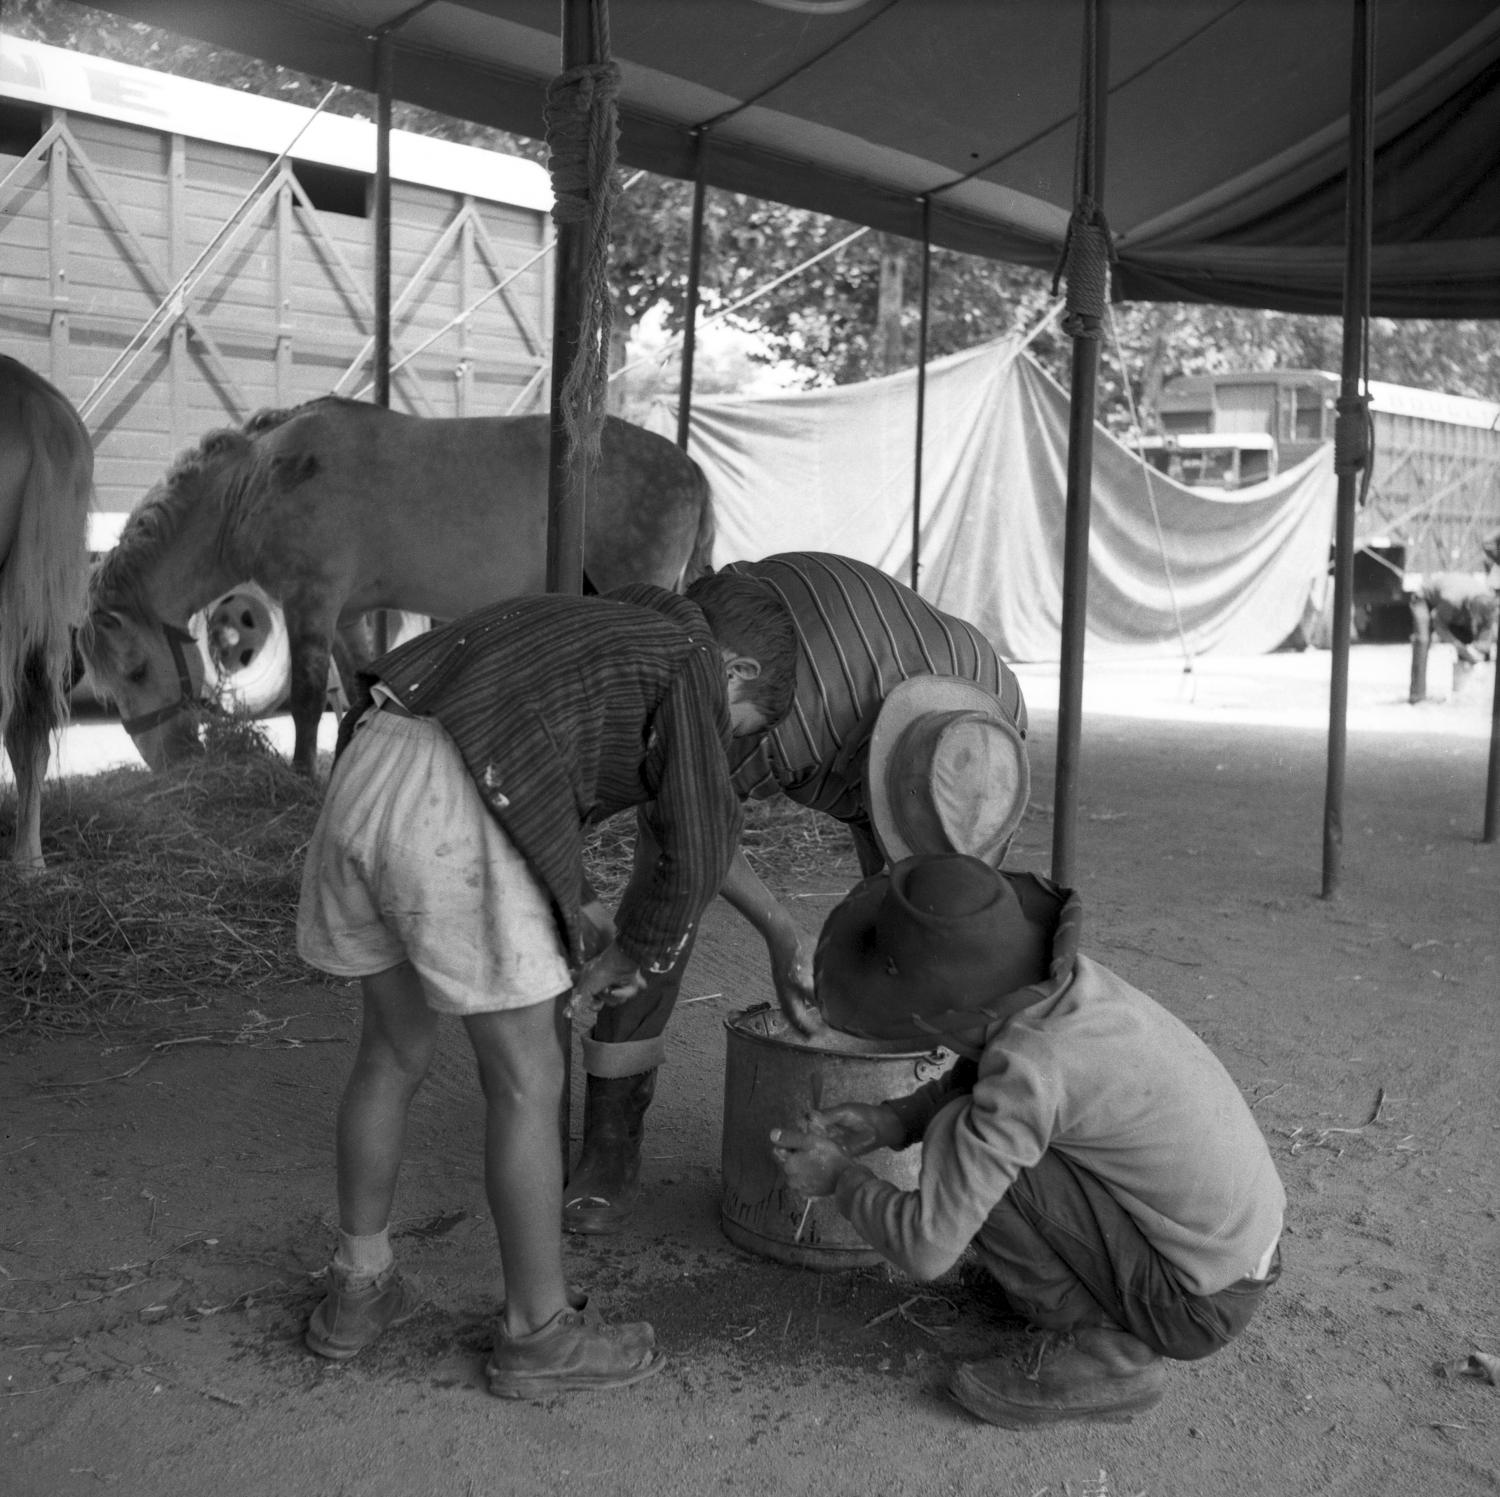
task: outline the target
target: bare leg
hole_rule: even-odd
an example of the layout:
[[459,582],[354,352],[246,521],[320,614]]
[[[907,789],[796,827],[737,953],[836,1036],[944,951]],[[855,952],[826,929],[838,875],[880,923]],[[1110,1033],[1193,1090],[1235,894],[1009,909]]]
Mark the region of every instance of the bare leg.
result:
[[505,1277],[505,1329],[511,1336],[523,1336],[539,1329],[569,1304],[562,1262],[561,1233],[563,1162],[557,1121],[565,1067],[557,1017],[566,993],[550,1001],[519,1009],[470,1016],[464,1020],[474,1049],[486,1103],[486,1185]]
[[409,1106],[428,1069],[437,1042],[439,1016],[425,1005],[419,977],[406,962],[363,980],[364,1017],[359,1049],[340,1106],[337,1127],[338,1203],[341,1230],[354,1236],[379,1232],[388,1225],[403,1153]]

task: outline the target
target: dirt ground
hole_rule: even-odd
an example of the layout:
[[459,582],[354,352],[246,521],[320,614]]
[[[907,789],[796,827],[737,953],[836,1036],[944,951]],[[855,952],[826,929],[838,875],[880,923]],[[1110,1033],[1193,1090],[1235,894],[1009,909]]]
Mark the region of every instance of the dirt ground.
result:
[[[1022,1333],[955,1277],[924,1286],[876,1266],[823,1273],[742,1252],[718,1226],[726,1016],[770,997],[761,947],[722,905],[711,913],[675,1023],[645,1146],[646,1209],[618,1239],[567,1239],[568,1269],[613,1314],[651,1319],[671,1362],[635,1390],[525,1404],[490,1399],[481,1372],[497,1277],[492,1236],[480,1189],[480,1112],[468,1061],[455,1032],[416,1108],[396,1219],[398,1253],[430,1286],[430,1306],[353,1363],[335,1367],[304,1352],[299,1335],[332,1240],[331,1115],[356,1031],[353,996],[317,987],[209,992],[168,1031],[0,1041],[0,1489],[7,1497],[496,1494],[983,1494],[987,1497],[1182,1497],[1489,1493],[1500,1489],[1500,1389],[1472,1374],[1472,1353],[1500,1354],[1496,1304],[1500,847],[1481,844],[1491,674],[1479,671],[1461,694],[1408,707],[1402,648],[1360,647],[1352,687],[1341,889],[1320,897],[1328,656],[1279,656],[1235,666],[1092,672],[1086,708],[1077,853],[1088,951],[1160,999],[1210,1042],[1242,1087],[1267,1135],[1290,1197],[1285,1277],[1239,1342],[1208,1362],[1174,1367],[1162,1406],[1134,1422],[1015,1434],[976,1424],[945,1393],[952,1362],[1020,1343]],[[1033,711],[1034,802],[1010,862],[1046,871],[1051,861],[1056,672],[1023,671]],[[788,891],[811,930],[855,878],[848,858]]]

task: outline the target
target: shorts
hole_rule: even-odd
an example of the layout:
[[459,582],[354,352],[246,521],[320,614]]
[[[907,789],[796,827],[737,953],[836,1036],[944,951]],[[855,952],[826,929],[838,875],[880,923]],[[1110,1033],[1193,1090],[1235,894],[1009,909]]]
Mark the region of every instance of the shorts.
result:
[[482,801],[457,746],[437,721],[373,707],[360,721],[333,774],[304,865],[297,925],[297,952],[311,965],[338,977],[363,978],[408,960],[421,978],[427,1005],[439,1013],[458,1016],[528,1007],[554,998],[572,985],[570,971],[550,899],[509,837]]

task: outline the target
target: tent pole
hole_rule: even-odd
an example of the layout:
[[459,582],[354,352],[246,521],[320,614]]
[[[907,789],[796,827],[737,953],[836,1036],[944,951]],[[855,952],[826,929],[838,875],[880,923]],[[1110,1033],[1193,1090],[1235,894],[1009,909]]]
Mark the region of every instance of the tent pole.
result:
[[1369,466],[1369,399],[1360,389],[1365,362],[1369,288],[1370,189],[1372,146],[1373,25],[1368,0],[1352,0],[1352,33],[1341,381],[1335,430],[1335,464],[1337,480],[1329,731],[1323,838],[1322,896],[1329,900],[1337,894],[1341,876],[1349,663],[1355,521],[1361,474]]
[[[561,0],[561,74],[547,94],[547,137],[555,201],[554,315],[551,359],[546,590],[581,596],[590,449],[595,452],[604,421],[602,398],[607,367],[609,300],[603,290],[607,266],[596,263],[598,231],[607,235],[614,197],[615,120],[612,90],[591,90],[588,103],[576,86],[587,73],[597,86],[619,78],[609,57],[609,0]],[[571,1029],[559,1007],[558,1034],[564,1062],[558,1117],[562,1178],[567,1180],[571,1137],[573,1054]],[[569,381],[581,359],[587,379]],[[580,193],[572,177],[581,168],[586,180]],[[578,139],[580,122],[589,140]]]
[[677,444],[685,453],[689,447],[692,391],[696,345],[697,314],[700,296],[702,260],[707,184],[706,180],[707,130],[700,128],[694,132],[695,176],[690,232],[688,277],[684,295],[684,326],[679,391]]
[[390,406],[391,322],[391,199],[390,144],[394,74],[394,50],[389,30],[384,28],[375,36],[375,63],[377,83],[377,151],[374,187],[374,301],[373,394],[375,403],[384,407]]
[[1062,590],[1061,657],[1053,825],[1052,880],[1066,887],[1073,883],[1080,752],[1094,420],[1101,335],[1108,291],[1108,238],[1100,207],[1104,160],[1103,129],[1106,111],[1108,42],[1105,0],[1086,0],[1074,210],[1064,254],[1069,310],[1063,325],[1073,339]]
[[[587,476],[569,460],[569,445],[564,418],[563,386],[579,348],[582,329],[585,281],[589,272],[588,235],[586,223],[570,218],[557,220],[554,287],[553,348],[550,388],[550,425],[547,590],[579,594],[583,584],[583,534]],[[600,61],[594,51],[593,7],[607,0],[561,0],[562,73]]]
[[1495,679],[1492,702],[1492,718],[1487,765],[1486,796],[1482,840],[1486,844],[1494,844],[1500,836],[1500,651],[1496,651]]
[[924,196],[922,200],[922,258],[917,361],[914,474],[913,512],[910,575],[910,585],[913,591],[920,591],[920,563],[922,508],[922,493],[927,361],[930,306],[931,254],[931,196]]

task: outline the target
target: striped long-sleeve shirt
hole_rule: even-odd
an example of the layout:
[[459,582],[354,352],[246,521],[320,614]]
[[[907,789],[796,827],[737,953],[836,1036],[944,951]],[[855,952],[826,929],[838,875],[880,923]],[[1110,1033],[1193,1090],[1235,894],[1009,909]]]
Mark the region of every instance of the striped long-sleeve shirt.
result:
[[743,797],[766,798],[781,790],[795,801],[849,823],[868,820],[862,779],[869,736],[885,695],[903,679],[925,673],[971,680],[995,695],[1023,735],[1028,721],[1019,682],[977,627],[941,611],[873,566],[830,553],[795,552],[728,564],[723,570],[759,578],[772,585],[792,616],[798,643],[797,685],[794,707],[780,725],[759,739],[741,741],[731,751],[735,787]]
[[378,679],[412,713],[434,717],[456,742],[484,800],[551,896],[570,954],[581,957],[579,911],[584,827],[630,807],[643,806],[661,852],[648,878],[632,881],[616,913],[619,947],[646,971],[669,967],[725,876],[740,830],[740,802],[730,783],[726,751],[731,740],[722,655],[699,609],[686,599],[651,586],[637,584],[602,597],[547,595],[506,600],[417,637],[372,663],[365,680]]

